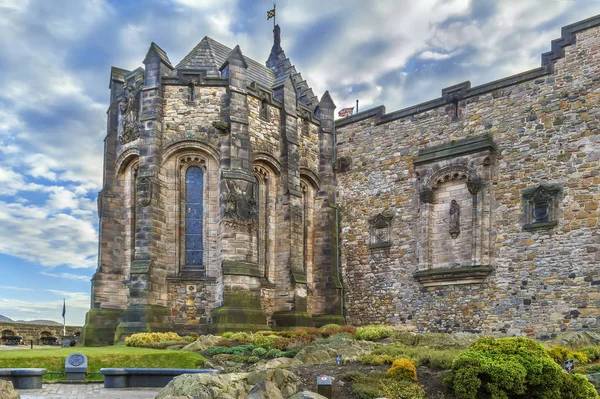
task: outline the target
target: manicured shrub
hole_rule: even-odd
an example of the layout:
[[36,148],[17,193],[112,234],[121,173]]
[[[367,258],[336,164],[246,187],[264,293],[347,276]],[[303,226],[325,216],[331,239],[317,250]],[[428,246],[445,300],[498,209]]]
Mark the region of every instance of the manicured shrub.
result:
[[272,349],[268,351],[265,356],[268,357],[272,358],[283,357],[284,352],[281,351],[276,349]]
[[171,332],[162,333],[160,332],[153,333],[140,333],[134,334],[126,338],[125,341],[126,346],[137,347],[145,347],[150,344],[165,341],[180,341],[181,337],[177,333]]
[[285,357],[292,358],[294,357],[300,352],[301,348],[295,348],[283,352],[281,357]]
[[258,347],[252,350],[252,356],[262,357],[266,355],[267,351],[267,349],[260,347]]
[[377,325],[373,325],[371,326],[360,327],[356,329],[355,338],[359,340],[376,341],[386,338],[392,335],[393,331],[390,327]]
[[249,359],[249,356],[245,355],[243,352],[239,352],[234,354],[233,354],[229,360],[238,363],[247,363]]
[[585,376],[578,374],[571,374],[573,375],[563,374],[563,384],[561,391],[562,398],[577,399],[595,399],[600,398],[598,392]]
[[248,357],[248,363],[252,363],[252,364],[257,362],[261,359],[257,356],[252,356]]
[[235,355],[238,354],[243,354],[250,353],[253,349],[254,348],[250,345],[239,345],[231,348],[231,354]]
[[[285,338],[279,337],[274,341],[273,348],[277,349],[281,350],[283,351],[287,349],[291,346],[294,347],[294,344],[298,342],[293,338]],[[297,346],[301,346],[301,342],[300,345],[295,345]],[[268,349],[272,349],[272,348],[268,348]]]
[[378,366],[386,364],[392,364],[395,359],[395,357],[389,355],[383,354],[367,354],[362,357],[360,361],[363,364],[373,365]]
[[327,324],[321,327],[320,328],[321,331],[328,329],[339,329],[340,327],[340,325],[332,323],[328,324]]
[[580,351],[574,352],[562,346],[558,346],[548,350],[548,354],[561,366],[565,360],[574,359],[579,364],[585,364],[590,362],[588,355]]
[[425,391],[421,386],[414,382],[408,381],[391,381],[386,383],[382,383],[380,391],[383,397],[394,399],[424,399],[427,397]]
[[600,346],[590,346],[586,347],[583,347],[578,351],[588,356],[589,361],[594,362],[598,360],[600,360]]
[[216,355],[225,354],[231,355],[233,352],[232,353],[232,348],[223,346],[213,346],[208,348],[205,352],[205,354],[212,357]]
[[[526,338],[515,337],[498,339],[488,338],[482,338],[473,344],[455,359],[452,366],[452,373],[447,380],[447,384],[457,399],[481,399],[485,398],[500,399],[514,398],[547,399],[572,398],[564,392],[585,392],[588,387],[580,378],[573,380],[573,376],[563,372],[561,368],[553,359],[541,344]],[[561,350],[556,350],[555,355],[560,355]]]
[[414,364],[408,359],[405,358],[395,359],[391,367],[386,372],[397,380],[417,381],[417,377],[416,368]]
[[267,336],[260,334],[256,334],[251,337],[249,341],[252,346],[257,347],[261,347],[267,349],[272,349],[274,346],[277,340],[277,338],[270,338]]

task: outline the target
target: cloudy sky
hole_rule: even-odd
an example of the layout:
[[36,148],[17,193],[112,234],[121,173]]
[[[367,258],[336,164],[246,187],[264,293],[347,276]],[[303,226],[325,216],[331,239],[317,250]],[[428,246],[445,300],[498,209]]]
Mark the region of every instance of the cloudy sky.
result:
[[[67,298],[67,324],[80,325],[89,306],[90,279],[97,264],[97,226],[96,198],[102,184],[102,153],[105,130],[110,66],[132,69],[140,66],[152,40],[165,49],[174,65],[206,35],[232,47],[239,43],[244,54],[264,63],[272,46],[272,21],[266,21],[266,11],[272,7],[272,1],[251,0],[0,0],[0,314],[16,319],[61,319],[62,299]],[[280,0],[277,7],[277,21],[281,27],[283,49],[319,97],[329,89],[338,107],[352,106],[358,98],[362,110],[385,103],[388,112],[438,97],[442,88],[469,79],[474,86],[540,66],[540,53],[550,50],[550,41],[560,36],[560,27],[600,13],[599,0],[418,0],[326,0]]]

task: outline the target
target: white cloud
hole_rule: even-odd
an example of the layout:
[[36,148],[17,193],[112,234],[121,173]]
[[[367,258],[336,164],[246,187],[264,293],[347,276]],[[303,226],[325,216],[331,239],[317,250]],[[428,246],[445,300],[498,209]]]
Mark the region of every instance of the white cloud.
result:
[[24,320],[47,319],[62,323],[62,316],[63,298],[66,298],[66,313],[65,317],[67,325],[77,325],[82,326],[85,320],[85,315],[90,307],[90,297],[88,293],[63,291],[57,290],[44,290],[54,296],[53,300],[50,298],[44,301],[35,301],[16,299],[12,299],[0,297],[0,307],[3,315],[14,320]]
[[0,289],[12,290],[21,291],[33,291],[33,289],[24,287],[8,286],[0,286]]
[[68,273],[62,272],[64,273],[56,273],[42,272],[39,274],[41,274],[45,276],[59,278],[70,280],[85,281],[90,281],[92,277],[83,275]]

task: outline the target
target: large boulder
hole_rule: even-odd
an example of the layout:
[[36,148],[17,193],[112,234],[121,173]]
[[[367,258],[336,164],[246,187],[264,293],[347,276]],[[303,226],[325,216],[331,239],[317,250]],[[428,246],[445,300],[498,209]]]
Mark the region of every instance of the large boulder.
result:
[[12,381],[0,380],[0,399],[20,399],[20,395],[18,391],[15,390]]
[[306,364],[311,364],[334,363],[336,359],[336,355],[341,354],[344,361],[358,361],[364,355],[369,353],[375,348],[376,344],[372,342],[364,341],[357,341],[353,339],[342,337],[338,337],[323,343],[313,344],[302,349],[293,359]]
[[263,380],[255,385],[250,391],[246,397],[246,399],[284,399],[281,392],[273,382],[267,380]]
[[248,373],[214,374],[186,374],[176,377],[159,392],[157,399],[171,399],[172,397],[189,396],[195,399],[245,399],[252,387],[262,381],[271,381],[284,397],[290,396],[298,390],[299,379],[296,375],[287,370],[281,369],[272,369],[270,370],[256,371]]
[[294,358],[281,357],[277,358],[269,359],[264,359],[252,365],[249,369],[251,371],[258,371],[271,369],[282,368],[288,368],[296,366],[302,365],[302,362]]
[[199,336],[197,340],[183,347],[181,350],[186,351],[203,352],[222,338],[220,336],[208,335],[202,335],[204,336]]
[[302,391],[293,395],[286,399],[327,399],[326,397],[317,393],[309,391]]

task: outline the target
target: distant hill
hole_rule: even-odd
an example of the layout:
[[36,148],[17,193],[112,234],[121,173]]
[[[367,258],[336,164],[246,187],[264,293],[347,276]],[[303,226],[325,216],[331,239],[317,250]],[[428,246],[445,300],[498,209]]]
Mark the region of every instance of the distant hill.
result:
[[63,324],[61,324],[57,322],[49,320],[32,320],[28,321],[20,320],[15,321],[18,323],[32,324],[39,325],[55,325],[59,326]]
[[53,325],[60,326],[61,324],[57,322],[50,320],[29,320],[31,321],[19,320],[15,321],[5,316],[1,315],[0,316],[0,323],[22,323],[26,324],[45,325]]

